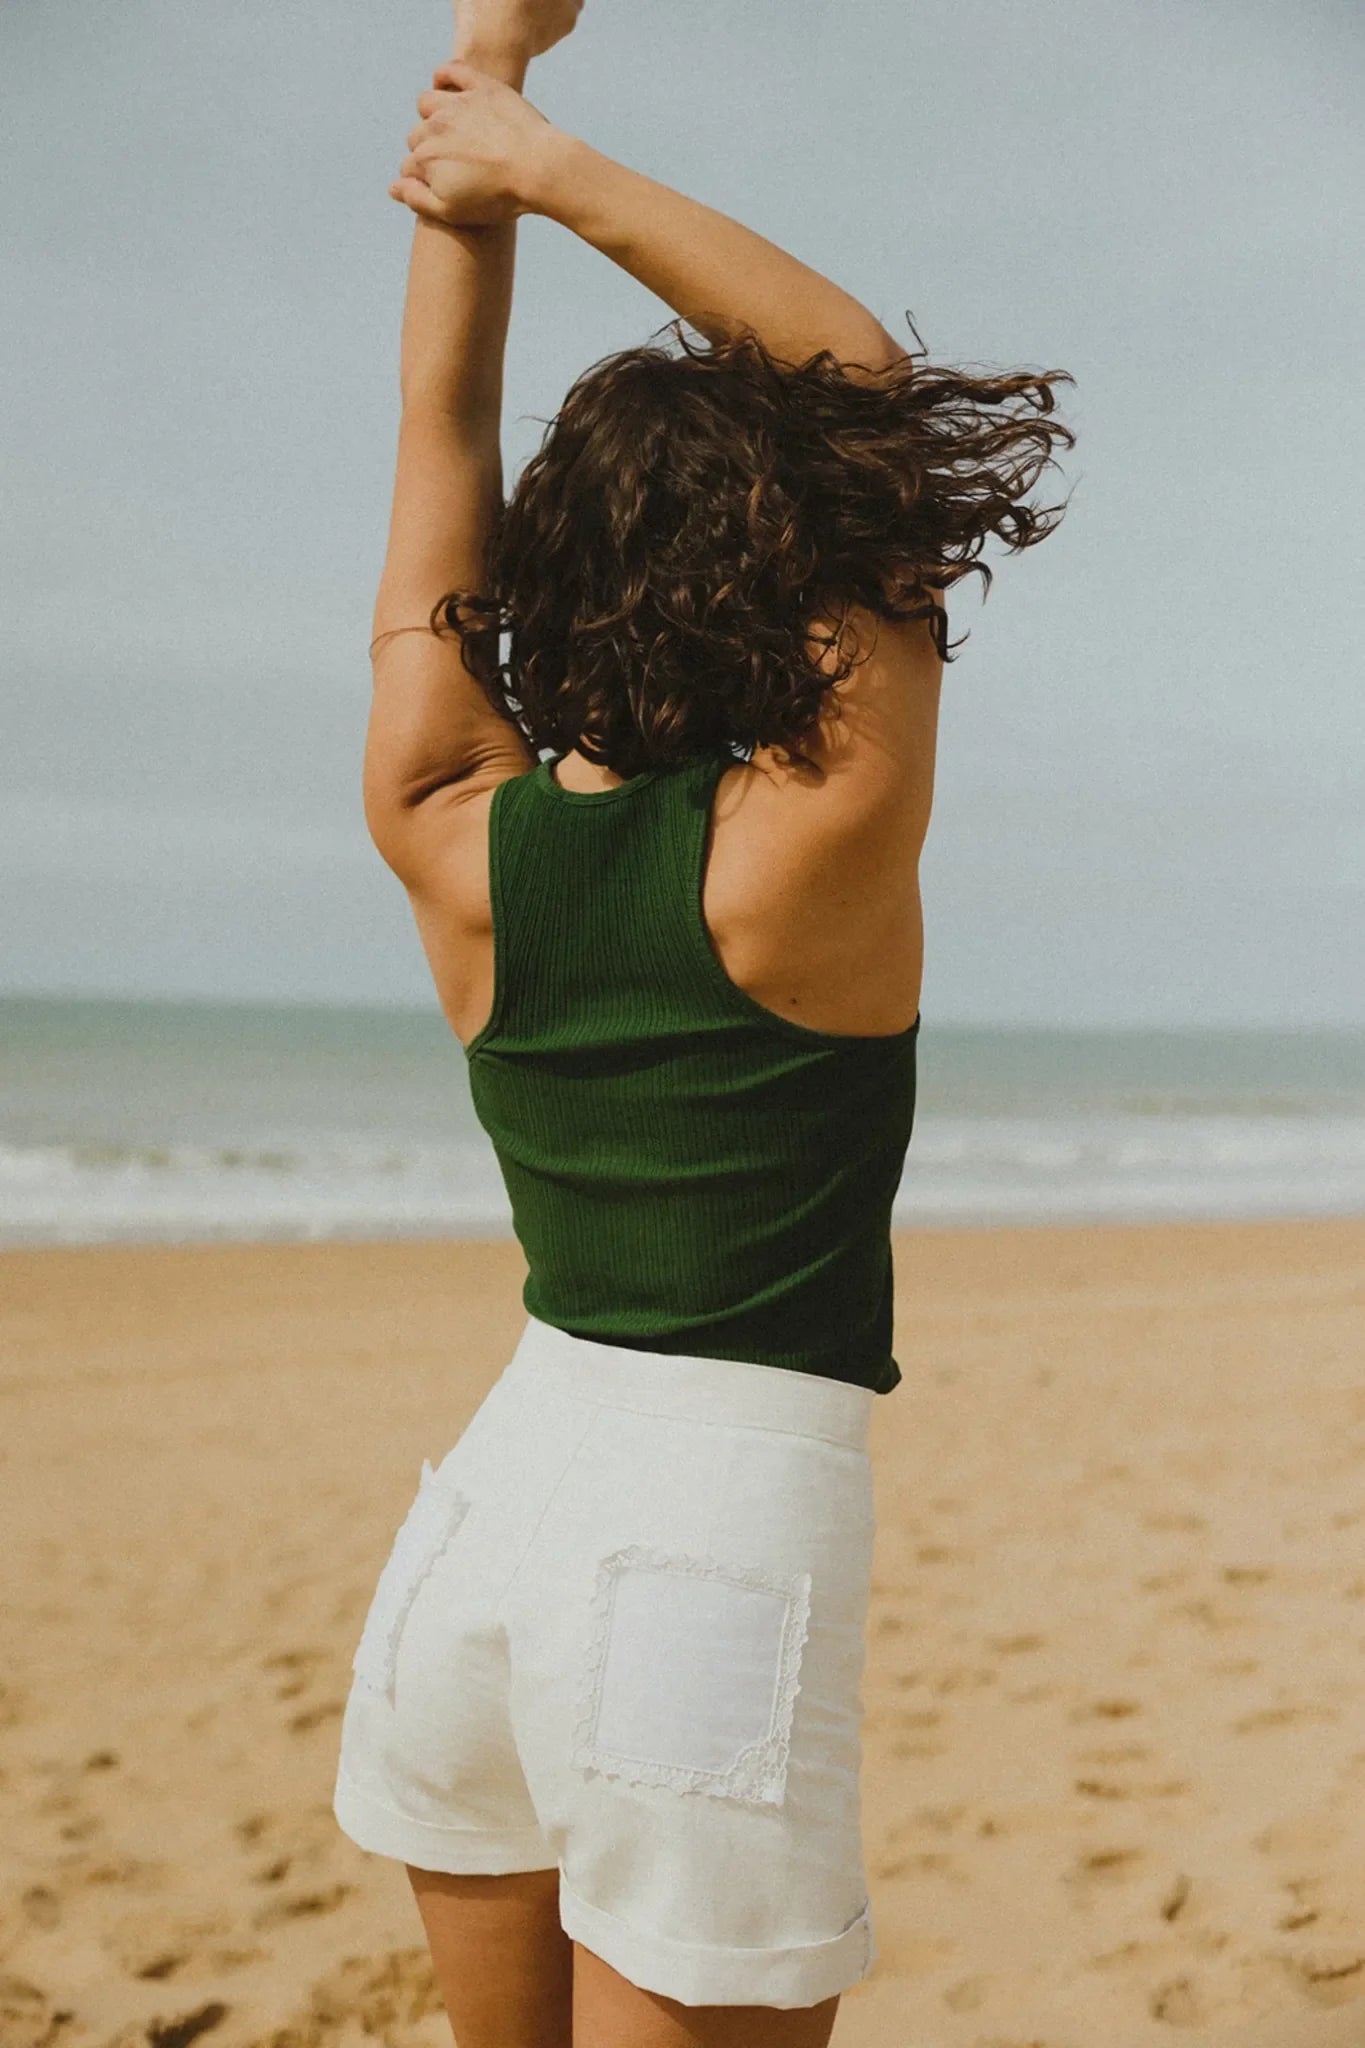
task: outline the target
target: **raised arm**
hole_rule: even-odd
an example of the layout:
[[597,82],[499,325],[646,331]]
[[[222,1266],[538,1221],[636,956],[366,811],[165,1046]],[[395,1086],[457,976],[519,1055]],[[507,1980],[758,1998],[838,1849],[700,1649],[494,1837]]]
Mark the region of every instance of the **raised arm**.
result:
[[[499,185],[519,212],[535,212],[559,222],[635,277],[711,341],[748,328],[776,358],[796,364],[827,348],[843,363],[881,369],[906,354],[860,301],[817,271],[732,218],[607,157],[584,141],[542,120],[512,122],[505,92],[491,91],[459,64],[440,67],[435,80],[475,99],[452,106],[450,127],[430,129],[419,148],[428,169],[453,173],[448,197],[435,197],[432,216],[460,218],[476,189],[485,205]],[[471,179],[476,163],[484,183],[460,187],[459,174]]]
[[[401,413],[388,543],[374,608],[372,651],[374,689],[364,762],[364,813],[383,858],[411,885],[421,864],[414,825],[429,794],[458,790],[461,779],[485,762],[502,761],[505,773],[534,762],[517,728],[499,716],[464,663],[459,641],[435,636],[428,627],[433,607],[452,587],[481,587],[485,546],[503,501],[500,431],[504,357],[513,286],[517,213],[510,206],[457,222],[419,216],[414,225],[400,344]],[[582,0],[457,0],[455,51],[520,106],[519,91],[530,60],[573,28]],[[430,89],[416,100],[420,117],[444,96]]]
[[449,804],[535,762],[518,727],[499,715],[464,664],[460,642],[426,630],[433,607],[451,589],[479,590],[484,581],[484,550],[503,499],[499,423],[517,216],[534,211],[558,221],[627,270],[710,340],[751,329],[775,357],[796,363],[826,348],[847,365],[879,369],[905,356],[868,310],[843,289],[737,221],[623,166],[547,121],[520,93],[529,58],[571,29],[582,0],[458,0],[456,56],[436,70],[391,193],[417,213],[401,347],[402,417],[389,546],[373,618],[375,690],[365,763],[366,814],[375,843],[411,889],[420,890],[439,863],[442,815]]
[[865,306],[832,281],[736,220],[603,155],[582,140],[556,131],[541,155],[533,188],[535,210],[557,221],[630,273],[712,342],[747,327],[778,359],[795,364],[827,348],[844,364],[881,368],[905,355]]

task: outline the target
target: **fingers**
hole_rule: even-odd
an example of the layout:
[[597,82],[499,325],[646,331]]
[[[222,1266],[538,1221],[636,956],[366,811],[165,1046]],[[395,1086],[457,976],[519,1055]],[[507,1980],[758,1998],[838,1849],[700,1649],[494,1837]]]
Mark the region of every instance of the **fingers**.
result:
[[463,90],[485,79],[486,75],[457,58],[446,61],[433,72],[433,85],[438,86],[445,85],[454,90]]
[[423,181],[415,177],[400,177],[388,187],[389,196],[406,204],[411,210],[425,217],[438,220],[444,218],[441,204]]
[[415,105],[422,120],[407,133],[406,142],[409,153],[402,162],[398,176],[388,187],[389,195],[428,217],[441,219],[441,208],[423,175],[423,157],[440,153],[433,140],[432,119],[452,106],[460,92],[480,82],[483,74],[455,58],[441,65],[433,74],[433,87],[418,94]]

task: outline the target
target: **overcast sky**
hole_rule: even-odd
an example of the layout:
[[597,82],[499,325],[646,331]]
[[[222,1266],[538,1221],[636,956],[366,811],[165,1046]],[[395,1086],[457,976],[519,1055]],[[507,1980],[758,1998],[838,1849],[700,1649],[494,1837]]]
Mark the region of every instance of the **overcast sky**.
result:
[[[1061,405],[1080,440],[1034,496],[1072,506],[1050,541],[959,589],[950,628],[971,636],[945,675],[936,811],[925,862],[926,1019],[1041,1023],[1365,1023],[1365,439],[1359,385],[1365,314],[1365,15],[1343,0],[588,0],[577,34],[533,71],[528,93],[551,117],[611,153],[744,219],[857,293],[906,341],[905,308],[935,361],[1072,371]],[[386,529],[397,411],[397,338],[411,218],[385,194],[432,65],[449,52],[445,5],[279,4],[9,0],[0,15],[4,441],[0,988],[429,1003],[428,977],[401,892],[367,842],[358,799],[371,611]],[[523,223],[508,377],[508,468],[521,466],[579,368],[661,325],[669,309],[558,228]]]

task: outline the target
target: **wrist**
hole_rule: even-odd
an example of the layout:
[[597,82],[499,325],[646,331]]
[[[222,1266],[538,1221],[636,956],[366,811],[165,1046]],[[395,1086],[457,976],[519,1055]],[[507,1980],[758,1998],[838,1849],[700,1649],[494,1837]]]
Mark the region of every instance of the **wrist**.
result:
[[492,76],[520,91],[524,85],[532,54],[529,45],[515,40],[496,41],[470,32],[457,35],[452,57]]
[[550,126],[528,169],[523,204],[527,209],[578,233],[595,169],[605,161],[591,146],[572,134]]

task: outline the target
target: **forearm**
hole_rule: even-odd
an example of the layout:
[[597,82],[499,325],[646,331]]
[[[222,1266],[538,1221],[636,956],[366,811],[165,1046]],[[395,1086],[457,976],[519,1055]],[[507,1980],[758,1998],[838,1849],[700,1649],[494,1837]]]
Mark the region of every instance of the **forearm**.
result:
[[[488,227],[460,228],[420,218],[415,220],[400,345],[400,387],[404,409],[418,406],[447,415],[453,427],[472,442],[485,444],[491,454],[498,446],[505,352],[512,300],[516,241],[515,221]],[[490,48],[458,35],[453,54],[521,90],[527,69],[527,55],[514,48]]]
[[607,158],[577,138],[557,133],[545,154],[533,199],[534,210],[558,221],[626,270],[712,341],[744,327],[753,330],[772,355],[793,364],[829,347],[840,360],[882,367],[903,353],[866,307],[827,278],[732,218]]

